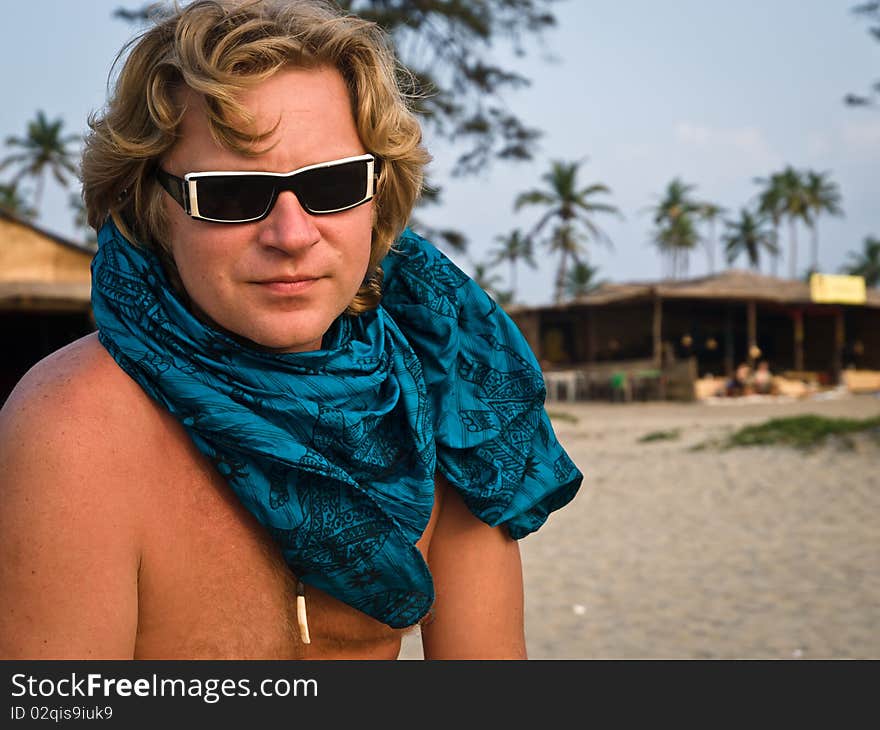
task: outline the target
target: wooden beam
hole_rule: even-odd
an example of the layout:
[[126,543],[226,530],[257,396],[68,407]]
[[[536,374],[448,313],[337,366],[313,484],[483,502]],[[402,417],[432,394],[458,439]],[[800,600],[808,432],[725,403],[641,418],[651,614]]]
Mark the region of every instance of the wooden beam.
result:
[[804,371],[804,357],[803,348],[804,338],[803,311],[800,309],[795,309],[792,314],[793,318],[794,340],[794,370],[799,371]]
[[725,374],[729,379],[733,374],[736,366],[734,362],[734,342],[732,305],[728,302],[725,307],[725,322],[724,345],[724,356]]
[[653,336],[653,352],[654,364],[657,369],[662,367],[662,300],[659,295],[655,292],[654,297],[653,320],[652,334]]
[[23,297],[17,297],[0,301],[0,312],[40,312],[50,314],[54,313],[91,312],[90,302],[85,302],[72,300]]
[[754,370],[755,362],[754,354],[757,347],[756,324],[756,304],[754,300],[750,300],[747,304],[747,359],[750,369]]
[[596,361],[597,344],[597,332],[596,330],[598,317],[594,308],[591,307],[587,309],[588,320],[587,335],[588,333],[587,342],[588,348],[586,361],[592,363]]
[[832,360],[832,368],[835,385],[842,383],[843,358],[843,351],[845,343],[845,326],[844,311],[843,307],[838,307],[835,313],[835,325],[834,344]]

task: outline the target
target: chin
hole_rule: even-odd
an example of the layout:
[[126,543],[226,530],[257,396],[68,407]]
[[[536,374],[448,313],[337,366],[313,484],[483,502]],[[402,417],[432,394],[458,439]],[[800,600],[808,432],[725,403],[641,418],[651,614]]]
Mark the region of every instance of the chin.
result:
[[260,328],[256,330],[252,327],[244,328],[238,335],[259,348],[279,353],[303,352],[321,349],[324,334],[330,327],[335,318],[322,323],[302,323],[292,324],[288,322],[281,326]]
[[238,335],[239,338],[252,347],[277,353],[303,352],[321,349],[323,338],[323,334],[314,337],[304,336],[300,333],[286,336],[278,335],[264,335],[249,333],[249,336]]

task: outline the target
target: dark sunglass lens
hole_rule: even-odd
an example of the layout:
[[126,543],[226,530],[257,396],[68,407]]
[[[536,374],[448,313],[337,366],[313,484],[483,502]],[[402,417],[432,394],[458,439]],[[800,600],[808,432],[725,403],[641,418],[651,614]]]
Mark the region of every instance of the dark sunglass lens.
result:
[[366,197],[367,187],[367,161],[357,161],[324,168],[317,168],[303,173],[295,179],[296,194],[303,206],[312,213],[330,212],[352,206],[362,201]]
[[198,201],[198,212],[203,217],[223,221],[237,221],[257,218],[264,214],[270,205],[274,189],[274,183],[272,179],[259,176],[237,175],[199,178],[197,187]]

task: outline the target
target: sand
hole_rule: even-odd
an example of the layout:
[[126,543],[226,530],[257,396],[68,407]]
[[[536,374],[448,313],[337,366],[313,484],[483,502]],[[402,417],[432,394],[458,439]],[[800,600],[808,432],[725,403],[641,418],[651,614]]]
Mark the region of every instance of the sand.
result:
[[[880,397],[830,394],[824,398],[798,401],[747,399],[717,403],[551,404],[553,417],[558,437],[587,477],[578,496],[539,531],[521,541],[526,597],[526,638],[530,658],[723,658],[880,658],[880,442],[868,434],[855,438],[851,447],[836,442],[807,452],[781,446],[691,451],[693,445],[728,434],[740,426],[782,416],[807,413],[858,418],[880,415]],[[638,443],[646,433],[679,429],[677,439]],[[417,635],[406,639],[401,659],[421,657]]]

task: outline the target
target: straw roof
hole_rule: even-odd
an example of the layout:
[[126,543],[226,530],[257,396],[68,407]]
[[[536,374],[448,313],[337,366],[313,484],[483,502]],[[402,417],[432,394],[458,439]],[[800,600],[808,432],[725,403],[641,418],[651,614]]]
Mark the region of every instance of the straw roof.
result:
[[91,288],[89,283],[73,282],[0,282],[0,309],[57,311],[62,310],[83,310],[89,306]]
[[67,248],[88,254],[90,257],[94,255],[94,249],[87,244],[70,240],[36,225],[11,213],[0,208],[0,220],[16,224],[32,231],[42,237]]
[[90,305],[90,264],[95,251],[87,245],[69,240],[38,227],[7,212],[0,210],[0,309],[63,310],[87,310]]
[[[536,309],[564,309],[582,306],[594,306],[648,299],[658,296],[662,299],[689,299],[766,302],[781,304],[807,305],[812,303],[809,284],[803,281],[779,278],[739,269],[731,269],[714,275],[684,280],[663,280],[654,282],[606,283],[590,293],[573,300],[550,307],[517,307],[510,310],[520,312]],[[864,307],[880,308],[880,289],[868,289]]]

